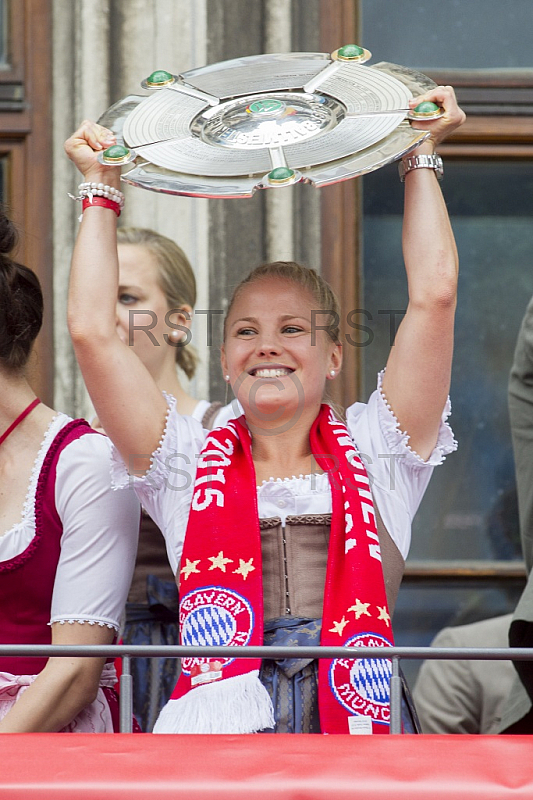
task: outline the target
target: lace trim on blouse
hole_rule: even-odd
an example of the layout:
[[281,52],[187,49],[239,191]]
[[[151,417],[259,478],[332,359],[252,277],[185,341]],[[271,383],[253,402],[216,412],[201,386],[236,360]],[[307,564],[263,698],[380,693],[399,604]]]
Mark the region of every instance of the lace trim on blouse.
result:
[[297,477],[281,478],[264,481],[257,489],[258,512],[260,519],[270,518],[274,516],[278,517],[283,525],[287,524],[288,519],[310,514],[330,514],[332,509],[332,501],[330,483],[327,473],[316,473]]
[[302,496],[317,493],[328,493],[330,487],[328,473],[312,473],[304,475],[294,476],[283,478],[275,478],[271,477],[267,480],[263,480],[261,484],[257,486],[258,493],[263,493],[266,487],[273,487],[282,485],[285,488],[289,489],[293,495]]
[[111,459],[111,486],[114,491],[141,482],[146,487],[156,490],[161,482],[168,476],[168,466],[162,463],[158,457],[161,452],[166,436],[171,435],[170,431],[173,419],[175,427],[177,415],[172,413],[175,409],[177,401],[175,397],[163,391],[162,393],[167,403],[167,410],[163,430],[157,447],[150,457],[150,467],[147,472],[142,475],[133,475],[129,473],[123,460],[117,449],[113,444]]
[[119,629],[116,624],[108,620],[97,619],[86,617],[82,618],[78,617],[67,617],[63,618],[55,617],[47,624],[50,626],[57,623],[61,625],[68,624],[87,624],[91,626],[97,625],[100,627],[106,627],[116,631],[117,633]]
[[442,414],[437,443],[428,459],[424,460],[409,444],[410,435],[401,429],[400,424],[383,390],[382,383],[385,369],[378,374],[378,394],[380,401],[378,411],[382,425],[383,434],[392,452],[396,452],[403,447],[410,453],[409,460],[412,465],[436,466],[442,463],[447,455],[455,451],[458,446],[450,426],[447,420],[451,413],[451,407],[450,398],[448,397]]
[[[48,426],[33,464],[24,503],[22,509],[20,521],[16,523],[0,537],[0,563],[12,559],[24,551],[35,537],[35,502],[38,482],[45,458],[54,439],[68,417],[62,413],[58,413],[53,417]],[[19,539],[17,543],[7,540],[15,538]]]

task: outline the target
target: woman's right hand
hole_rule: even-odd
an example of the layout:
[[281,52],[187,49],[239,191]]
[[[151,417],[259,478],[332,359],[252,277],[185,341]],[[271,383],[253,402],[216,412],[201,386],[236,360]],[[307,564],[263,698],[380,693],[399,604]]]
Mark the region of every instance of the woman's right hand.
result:
[[[426,130],[430,132],[430,138],[434,146],[438,145],[466,120],[466,114],[458,105],[453,86],[437,86],[424,94],[410,100],[409,105],[412,110],[421,102],[432,102],[438,105],[443,111],[443,115],[439,118],[432,120],[413,120],[411,124],[414,129]],[[415,153],[419,152],[418,148]]]
[[116,143],[116,138],[112,131],[92,121],[85,120],[73,134],[65,141],[64,148],[69,158],[84,176],[86,180],[101,182],[118,187],[120,178],[120,167],[103,165],[97,159],[98,153]]

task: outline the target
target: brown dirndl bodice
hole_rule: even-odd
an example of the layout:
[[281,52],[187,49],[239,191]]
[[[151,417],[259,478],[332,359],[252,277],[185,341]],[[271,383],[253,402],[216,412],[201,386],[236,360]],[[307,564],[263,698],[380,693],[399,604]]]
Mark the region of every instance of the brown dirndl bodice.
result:
[[[331,521],[331,515],[313,515],[288,516],[284,527],[279,516],[260,520],[263,573],[264,620],[288,616],[307,618],[322,618],[325,581]],[[381,516],[376,507],[376,518],[380,542],[385,586],[390,615],[392,616],[404,570],[404,560],[385,527]]]

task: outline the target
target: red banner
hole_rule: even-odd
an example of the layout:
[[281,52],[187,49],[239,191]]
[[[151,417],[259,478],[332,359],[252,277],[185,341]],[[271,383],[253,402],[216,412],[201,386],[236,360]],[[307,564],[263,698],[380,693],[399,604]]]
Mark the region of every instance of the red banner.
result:
[[463,800],[500,800],[533,797],[533,737],[524,736],[435,736],[263,735],[231,736],[219,735],[5,734],[0,736],[0,796],[13,800],[37,798],[41,800],[123,800],[171,798],[175,800],[281,800],[346,800],[359,797],[369,800]]

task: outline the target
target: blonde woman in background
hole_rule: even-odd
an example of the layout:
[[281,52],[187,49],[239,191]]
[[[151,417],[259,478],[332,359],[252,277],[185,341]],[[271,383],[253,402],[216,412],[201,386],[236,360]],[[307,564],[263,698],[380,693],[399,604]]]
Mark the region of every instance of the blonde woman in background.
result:
[[[182,387],[178,366],[190,380],[194,376],[198,361],[195,350],[189,342],[191,321],[196,298],[196,281],[191,265],[182,249],[172,240],[149,229],[127,227],[117,229],[117,242],[112,245],[118,254],[119,278],[116,311],[117,334],[123,342],[127,343],[145,366],[160,390],[175,399],[181,414],[192,417],[206,428],[211,428],[221,404],[195,399]],[[123,636],[124,643],[140,645],[179,645],[178,625],[178,590],[167,557],[164,539],[159,529],[147,513],[143,510],[135,570],[126,608],[126,620]],[[137,659],[132,659],[134,713],[143,731],[150,732],[161,709],[169,698],[179,673],[179,659]],[[93,426],[100,427],[99,420],[93,420]]]

